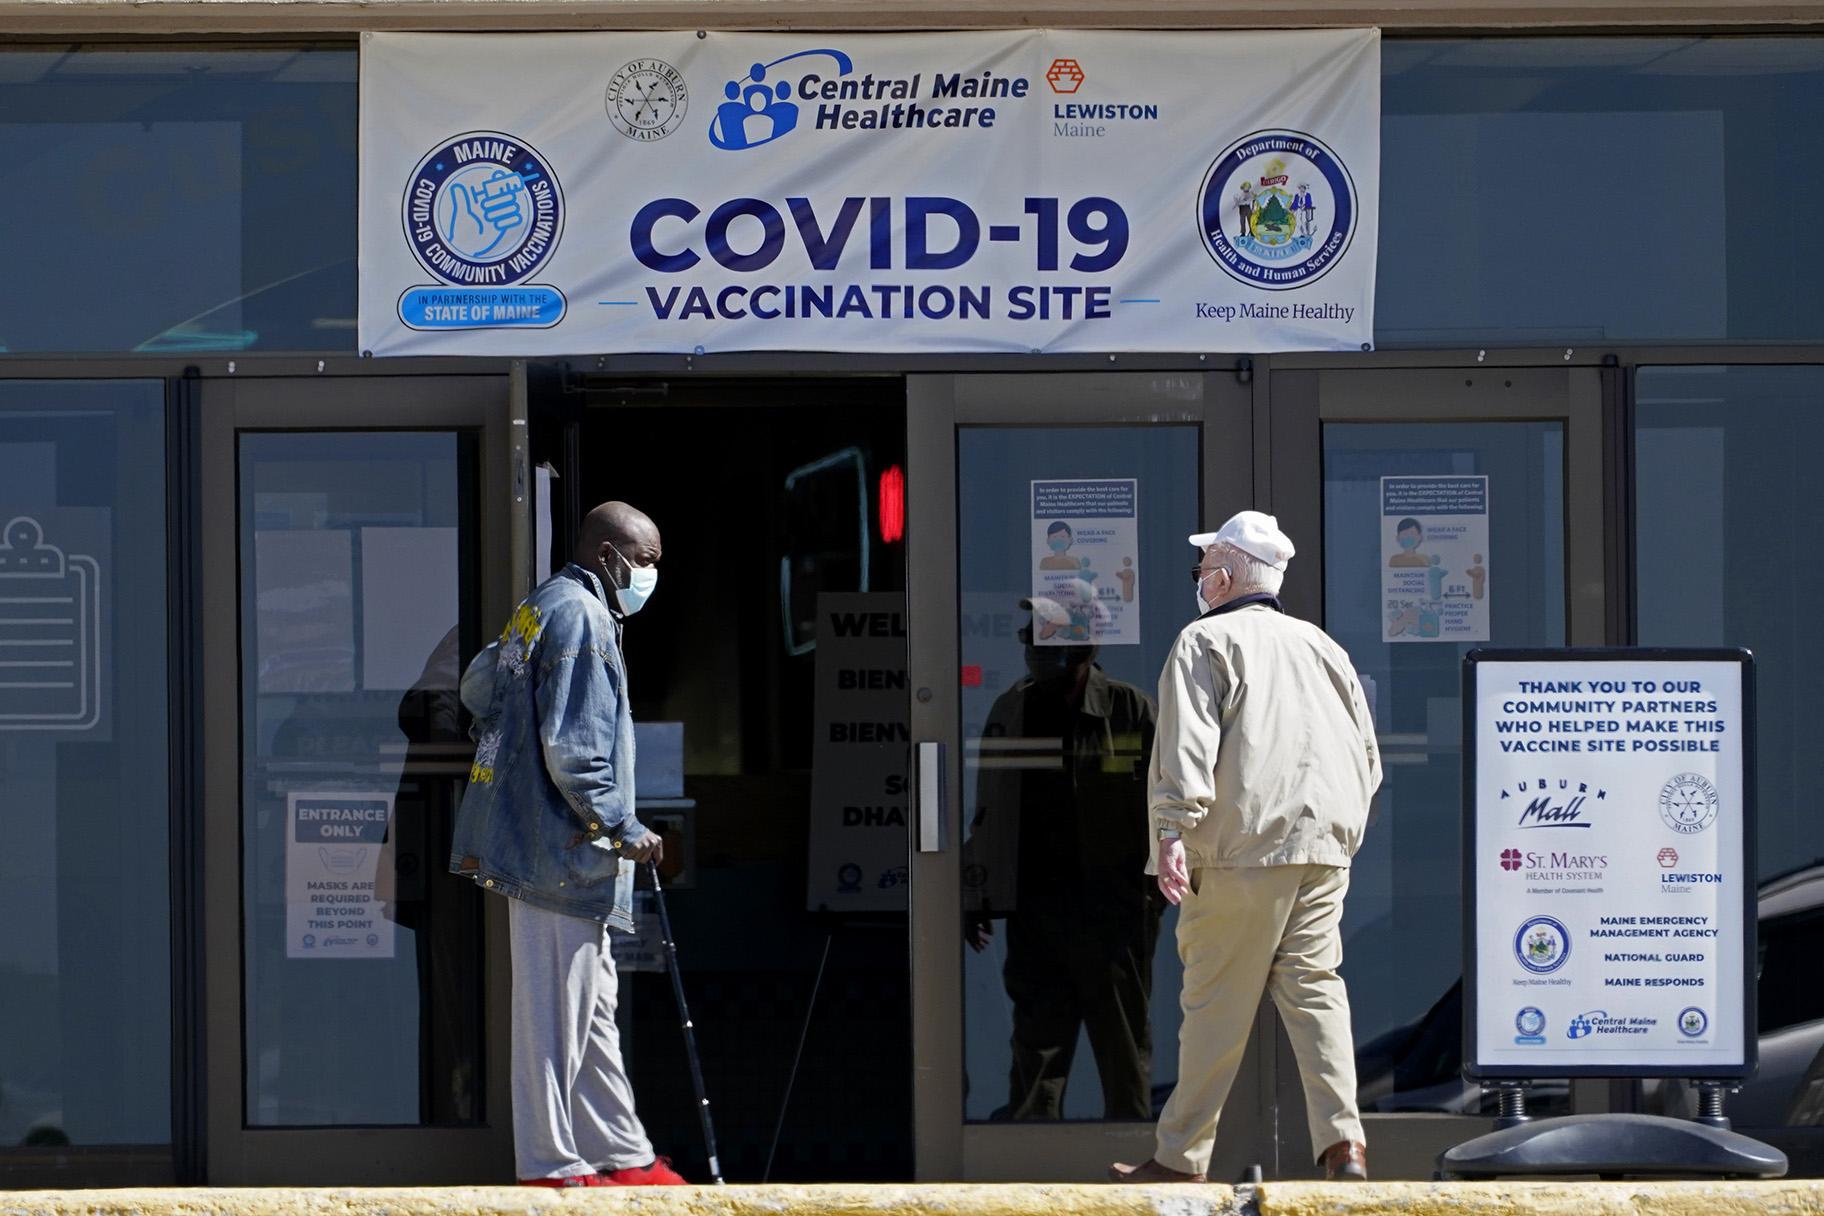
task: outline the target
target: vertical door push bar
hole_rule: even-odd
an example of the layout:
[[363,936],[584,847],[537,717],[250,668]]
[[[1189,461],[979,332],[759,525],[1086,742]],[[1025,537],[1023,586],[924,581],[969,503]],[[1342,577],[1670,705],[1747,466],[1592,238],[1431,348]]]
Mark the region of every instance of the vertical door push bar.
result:
[[947,843],[947,792],[944,769],[944,743],[929,741],[915,744],[917,839],[917,850],[922,853],[941,853]]

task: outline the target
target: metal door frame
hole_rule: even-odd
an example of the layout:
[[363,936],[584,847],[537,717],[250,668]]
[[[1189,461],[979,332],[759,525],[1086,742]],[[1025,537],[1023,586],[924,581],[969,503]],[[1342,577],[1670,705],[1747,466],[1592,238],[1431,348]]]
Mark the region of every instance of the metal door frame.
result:
[[246,431],[466,430],[480,435],[481,611],[486,622],[504,619],[531,566],[527,530],[523,370],[516,364],[509,374],[298,378],[239,377],[203,381],[199,445],[201,636],[215,641],[202,647],[202,776],[201,819],[206,1113],[206,1179],[212,1185],[372,1185],[506,1181],[512,1178],[511,1113],[507,1067],[509,974],[504,905],[486,900],[483,1037],[483,1121],[474,1127],[250,1128],[245,1123],[241,781],[241,717],[238,435]]
[[[965,1122],[960,850],[962,809],[956,436],[958,428],[973,425],[1200,425],[1201,506],[1206,520],[1218,520],[1252,503],[1253,398],[1233,372],[1120,372],[1097,374],[911,375],[907,381],[908,471],[908,670],[913,691],[910,716],[913,742],[941,742],[953,760],[942,774],[942,852],[920,853],[914,829],[909,871],[916,1178],[923,1180],[1099,1180],[1109,1161],[1152,1155],[1152,1125],[1091,1122],[981,1124]],[[1219,1175],[1258,1159],[1255,1144],[1229,1138],[1211,1169]],[[1237,1082],[1237,1093],[1268,1094],[1259,1054],[1252,1045]],[[1195,401],[1172,401],[1157,390],[1194,384],[1200,390]]]

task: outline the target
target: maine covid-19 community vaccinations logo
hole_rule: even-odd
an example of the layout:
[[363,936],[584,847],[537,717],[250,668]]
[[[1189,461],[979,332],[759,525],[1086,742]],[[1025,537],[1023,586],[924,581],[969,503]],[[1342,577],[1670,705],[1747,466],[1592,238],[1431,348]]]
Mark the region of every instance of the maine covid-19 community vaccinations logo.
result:
[[409,327],[422,330],[452,330],[553,327],[563,318],[567,302],[557,287],[529,282],[550,261],[564,229],[564,203],[560,183],[546,160],[526,142],[503,132],[471,131],[440,143],[425,155],[410,175],[401,204],[405,239],[419,263],[437,282],[408,288],[399,299],[399,317]]
[[1360,221],[1358,201],[1351,176],[1340,158],[1321,139],[1293,130],[1260,130],[1235,141],[1212,162],[1197,197],[1199,222],[1205,250],[1228,275],[1249,286],[1267,290],[1285,290],[1310,284],[1332,269],[1348,251]]

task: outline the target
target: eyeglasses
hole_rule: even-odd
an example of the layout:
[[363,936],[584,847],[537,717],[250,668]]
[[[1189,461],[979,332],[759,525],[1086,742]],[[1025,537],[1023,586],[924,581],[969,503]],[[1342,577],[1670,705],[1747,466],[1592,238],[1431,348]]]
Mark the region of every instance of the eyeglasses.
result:
[[1207,572],[1203,571],[1201,563],[1192,567],[1190,572],[1193,582],[1199,584],[1207,577]]

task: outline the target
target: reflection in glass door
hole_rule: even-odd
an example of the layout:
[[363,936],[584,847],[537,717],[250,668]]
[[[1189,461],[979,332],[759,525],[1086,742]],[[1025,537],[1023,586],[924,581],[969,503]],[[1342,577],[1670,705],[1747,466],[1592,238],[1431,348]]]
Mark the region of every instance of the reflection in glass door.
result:
[[[1181,628],[1198,614],[1187,572],[1196,555],[1185,538],[1251,503],[1252,396],[1235,375],[1146,371],[1096,374],[1011,374],[916,377],[908,384],[908,660],[913,738],[919,755],[911,892],[916,1163],[920,1179],[985,1181],[1100,1180],[1110,1161],[1149,1155],[1154,1117],[1177,1080],[1180,972],[1173,914],[1143,871],[1149,852],[1145,788],[1160,668]],[[1244,1166],[1262,1134],[1260,1048],[1251,1041],[1239,1076],[1229,1138],[1213,1169],[1230,1177]]]
[[[1354,866],[1344,921],[1345,961],[1358,1061],[1359,1096],[1363,1113],[1483,1113],[1480,1089],[1460,1077],[1461,661],[1472,646],[1562,646],[1566,641],[1565,428],[1561,421],[1466,423],[1327,423],[1323,429],[1325,630],[1349,652],[1369,694],[1386,773]],[[1532,1092],[1532,1114],[1568,1113],[1568,1084],[1544,1082]]]
[[964,971],[966,1117],[973,1121],[1151,1121],[1176,1080],[1179,965],[1163,898],[1144,870],[1148,854],[1145,780],[1155,717],[1154,687],[1170,645],[1191,615],[1191,594],[1180,574],[1194,552],[1183,541],[1200,520],[1197,426],[1144,427],[965,427],[957,435],[961,645]]
[[250,1127],[472,1124],[481,1118],[481,913],[479,893],[445,873],[452,814],[471,752],[456,692],[462,660],[477,648],[473,437],[453,432],[243,433],[239,442],[243,757],[245,1120]]

